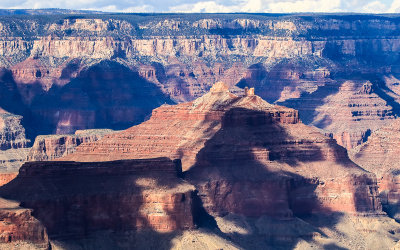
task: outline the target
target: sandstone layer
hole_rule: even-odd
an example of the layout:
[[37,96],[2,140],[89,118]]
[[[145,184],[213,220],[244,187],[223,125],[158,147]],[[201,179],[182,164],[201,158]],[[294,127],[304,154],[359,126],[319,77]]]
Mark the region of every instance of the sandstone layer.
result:
[[0,198],[0,247],[1,249],[4,245],[10,249],[20,249],[21,246],[30,249],[50,249],[49,239],[45,228],[42,223],[33,216],[32,211],[33,210],[20,207],[17,202],[7,200]]
[[[398,66],[399,22],[394,16],[324,15],[288,15],[284,16],[243,14],[229,15],[208,14],[204,15],[127,15],[72,16],[67,10],[65,15],[33,16],[22,19],[18,16],[0,17],[0,65],[7,76],[4,82],[11,96],[17,97],[6,111],[25,117],[28,136],[32,141],[36,135],[56,133],[60,134],[71,133],[78,129],[103,128],[124,129],[141,122],[150,114],[152,109],[164,103],[191,101],[203,95],[216,81],[225,81],[233,90],[240,91],[237,87],[255,86],[261,97],[272,103],[281,103],[299,109],[299,114],[305,124],[314,124],[347,148],[356,146],[368,137],[369,130],[374,131],[399,114],[398,93],[390,91],[397,88],[400,70]],[[350,105],[362,105],[345,109],[329,124],[318,122],[326,116],[333,118],[327,110],[336,108],[341,97]],[[357,94],[362,85],[369,81],[373,84],[374,98],[368,99],[367,93],[358,100]],[[349,88],[341,86],[348,81],[354,81],[356,86]],[[361,120],[357,115],[349,119],[353,112],[363,113]],[[110,93],[112,98],[99,98]],[[295,101],[306,103],[300,107]],[[0,107],[8,106],[0,101]]]
[[96,141],[102,138],[103,136],[115,132],[112,130],[106,129],[102,130],[98,129],[94,129],[92,130],[77,130],[75,134],[69,135],[51,135],[37,136],[33,145],[30,149],[29,153],[27,157],[27,161],[47,161],[62,157],[75,152],[75,148],[81,144],[84,143]]
[[[14,200],[20,202],[23,207],[33,210],[34,215],[43,225],[52,239],[63,238],[84,238],[88,233],[104,230],[126,231],[133,230],[153,230],[157,232],[168,232],[193,228],[192,207],[192,194],[195,188],[178,178],[181,172],[180,166],[165,157],[156,159],[120,161],[112,162],[90,163],[62,162],[32,162],[26,163],[21,167],[18,177],[0,188],[1,197]],[[15,228],[14,236],[23,233],[25,229]],[[30,238],[21,236],[18,240],[32,242]]]
[[345,149],[337,145],[334,140],[322,135],[316,130],[301,123],[296,110],[269,104],[250,92],[242,98],[230,93],[227,86],[221,82],[214,85],[209,93],[191,102],[172,106],[166,105],[154,110],[150,119],[144,123],[116,134],[108,135],[96,142],[82,144],[76,148],[76,152],[65,157],[60,160],[95,161],[157,157],[168,157],[172,159],[180,158],[187,179],[196,185],[205,208],[209,214],[220,215],[231,213],[253,216],[269,215],[280,217],[290,217],[294,214],[301,215],[316,212],[381,213],[380,203],[377,197],[376,179],[374,175],[365,171],[349,160]]
[[388,125],[378,130],[371,135],[367,142],[353,149],[350,153],[351,159],[358,164],[369,171],[377,175],[380,195],[383,206],[390,216],[392,216],[398,220],[400,211],[400,189],[399,185],[400,181],[399,177],[400,171],[399,163],[400,157],[399,145],[400,141],[400,122],[397,120]]

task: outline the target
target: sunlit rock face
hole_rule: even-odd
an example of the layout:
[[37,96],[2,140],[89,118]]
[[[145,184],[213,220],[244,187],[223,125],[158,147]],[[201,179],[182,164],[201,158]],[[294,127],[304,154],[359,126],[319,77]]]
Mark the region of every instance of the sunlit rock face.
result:
[[398,163],[400,159],[399,158],[400,122],[397,120],[390,124],[374,132],[367,141],[349,152],[349,154],[352,160],[367,170],[377,175],[380,197],[385,211],[397,220],[399,220],[399,208],[400,197],[399,180],[400,168]]
[[[77,244],[89,247],[99,246],[118,247],[124,249],[153,246],[182,249],[218,246],[229,248],[292,248],[300,244],[316,244],[323,246],[337,245],[349,247],[369,244],[368,237],[380,239],[375,245],[379,247],[394,245],[394,239],[399,238],[400,227],[382,213],[376,177],[350,161],[344,148],[317,130],[302,123],[296,110],[268,103],[256,95],[253,88],[245,88],[244,95],[240,96],[230,93],[228,85],[218,82],[211,87],[210,92],[193,101],[176,105],[164,105],[154,110],[152,115],[146,122],[123,131],[108,134],[96,141],[88,141],[77,146],[74,152],[54,161],[24,163],[16,178],[0,188],[0,197],[18,202],[24,211],[30,211],[38,223],[37,228],[45,230],[38,242],[50,242],[51,247],[59,246],[68,248]],[[35,239],[26,227],[12,227],[14,235],[22,235],[3,244],[9,247],[13,244],[31,244]],[[368,234],[361,233],[356,243],[350,240],[356,232],[368,230]],[[24,225],[32,219],[28,216],[17,225]],[[4,219],[9,222],[14,215],[5,213]],[[345,234],[337,235],[342,227],[346,229]],[[0,213],[8,210],[0,207]],[[304,243],[299,237],[305,237]]]
[[[103,128],[124,129],[144,121],[154,108],[166,103],[191,101],[205,94],[215,82],[222,81],[228,84],[233,92],[239,94],[245,86],[256,87],[259,96],[271,103],[276,103],[298,109],[304,123],[314,125],[347,148],[355,147],[367,139],[368,135],[398,115],[398,77],[399,20],[391,16],[327,15],[288,15],[284,16],[239,14],[222,16],[215,14],[199,15],[101,16],[82,16],[32,16],[22,20],[17,17],[0,17],[0,66],[9,72],[8,85],[12,94],[21,96],[14,106],[24,107],[19,109],[0,106],[10,113],[25,116],[27,133],[32,142],[36,135],[56,133],[60,134],[71,133],[78,129]],[[363,85],[371,83],[373,87],[363,93]],[[340,107],[337,117],[331,113]]]
[[249,90],[246,95],[239,97],[229,92],[227,84],[220,82],[212,87],[209,93],[191,102],[174,105],[165,105],[154,110],[150,120],[119,133],[108,135],[93,143],[85,143],[77,147],[76,152],[60,159],[79,161],[98,161],[155,157],[181,158],[186,178],[197,187],[205,209],[209,214],[220,215],[231,213],[253,216],[267,215],[281,217],[291,217],[295,214],[342,212],[353,213],[381,213],[381,207],[377,197],[376,179],[374,175],[363,170],[348,159],[346,150],[336,144],[334,140],[321,134],[315,129],[301,123],[296,110],[269,104]]
[[28,161],[47,161],[62,157],[75,152],[75,148],[81,144],[99,140],[105,135],[115,132],[115,131],[107,129],[102,130],[98,129],[93,129],[91,130],[78,130],[73,134],[61,135],[57,135],[37,136],[33,145],[29,150],[29,153],[26,159]]

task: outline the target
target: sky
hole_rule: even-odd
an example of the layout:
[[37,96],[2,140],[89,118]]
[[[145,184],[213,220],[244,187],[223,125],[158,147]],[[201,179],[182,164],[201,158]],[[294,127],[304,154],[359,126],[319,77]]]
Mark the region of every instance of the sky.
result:
[[22,9],[55,8],[89,10],[96,10],[114,12],[178,12],[213,13],[240,12],[263,13],[281,13],[304,12],[347,12],[370,13],[400,13],[400,0],[211,0],[113,0],[0,0],[0,9]]

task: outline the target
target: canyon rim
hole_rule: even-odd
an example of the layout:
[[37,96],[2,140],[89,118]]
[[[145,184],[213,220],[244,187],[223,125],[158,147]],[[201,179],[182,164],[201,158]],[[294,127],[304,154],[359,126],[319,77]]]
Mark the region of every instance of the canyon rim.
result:
[[0,9],[0,249],[400,249],[400,188],[399,184],[400,114],[400,14],[313,13],[304,14],[232,13],[158,13],[116,13],[55,9]]

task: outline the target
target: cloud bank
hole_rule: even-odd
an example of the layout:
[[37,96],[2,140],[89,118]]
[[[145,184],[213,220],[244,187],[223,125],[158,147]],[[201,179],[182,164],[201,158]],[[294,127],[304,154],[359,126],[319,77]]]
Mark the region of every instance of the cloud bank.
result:
[[400,0],[161,0],[122,0],[118,1],[110,0],[0,0],[0,8],[11,8],[15,9],[26,8],[60,8],[75,9],[96,10],[114,12],[168,12],[199,13],[218,13],[241,12],[264,13],[282,13],[305,12],[348,12],[371,13],[400,13]]

